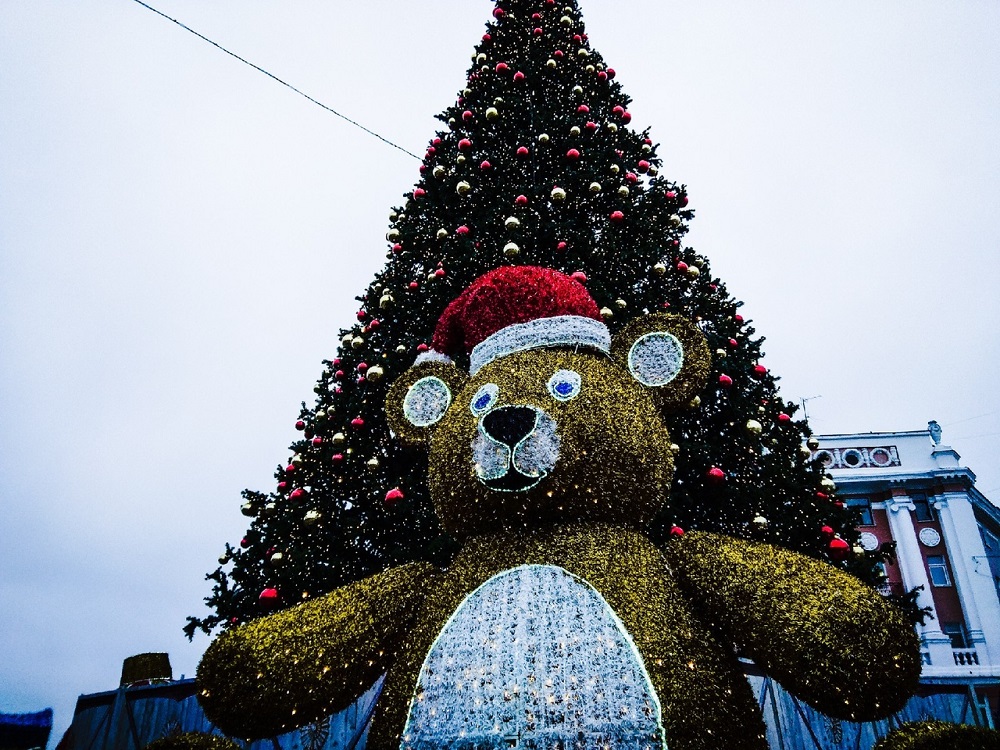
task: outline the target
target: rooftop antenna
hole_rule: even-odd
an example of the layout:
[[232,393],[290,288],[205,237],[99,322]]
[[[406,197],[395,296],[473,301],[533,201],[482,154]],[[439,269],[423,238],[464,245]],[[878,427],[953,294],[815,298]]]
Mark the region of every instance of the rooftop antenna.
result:
[[822,395],[817,395],[810,397],[806,397],[799,399],[803,409],[803,414],[805,419],[808,420],[808,416],[807,403],[812,400],[822,398]]

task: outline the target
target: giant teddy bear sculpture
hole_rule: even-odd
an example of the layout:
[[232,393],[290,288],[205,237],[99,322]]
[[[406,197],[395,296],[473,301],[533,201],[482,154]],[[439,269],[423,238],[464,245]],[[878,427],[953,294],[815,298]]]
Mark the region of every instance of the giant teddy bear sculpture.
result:
[[[664,748],[679,750],[767,747],[762,718],[737,656],[748,657],[798,697],[830,716],[860,722],[898,711],[915,689],[920,667],[916,637],[897,611],[858,580],[822,562],[783,549],[707,533],[689,532],[660,550],[643,533],[668,496],[674,460],[662,413],[687,406],[706,381],[711,355],[699,327],[675,314],[640,316],[612,338],[585,286],[565,274],[534,267],[506,267],[482,276],[448,307],[437,326],[432,348],[395,382],[387,395],[387,418],[400,441],[430,448],[429,488],[442,526],[463,545],[447,570],[416,562],[387,571],[225,633],[210,646],[197,671],[201,700],[208,717],[235,737],[268,737],[346,708],[384,674],[383,689],[367,740],[368,748]],[[471,370],[463,373],[449,356],[465,350]]]

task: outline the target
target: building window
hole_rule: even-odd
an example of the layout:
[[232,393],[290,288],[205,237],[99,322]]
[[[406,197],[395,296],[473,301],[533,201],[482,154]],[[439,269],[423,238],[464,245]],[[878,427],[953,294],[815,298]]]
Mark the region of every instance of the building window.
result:
[[927,555],[927,565],[931,581],[934,586],[950,586],[951,583],[944,555]]
[[846,499],[847,506],[858,513],[860,517],[859,526],[873,526],[874,523],[870,501],[868,497],[851,497]]
[[915,508],[915,519],[918,521],[926,522],[935,520],[934,512],[925,493],[910,493],[910,498]]
[[966,649],[971,648],[971,643],[967,629],[963,623],[946,623],[942,622],[942,630],[951,640],[951,645],[953,649]]

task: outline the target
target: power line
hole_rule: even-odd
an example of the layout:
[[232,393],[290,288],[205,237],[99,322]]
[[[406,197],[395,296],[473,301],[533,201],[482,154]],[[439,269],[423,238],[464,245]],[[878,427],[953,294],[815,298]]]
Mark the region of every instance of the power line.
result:
[[282,79],[231,51],[189,27],[183,23],[140,0],[132,0],[140,5],[182,28],[227,54],[295,92],[318,106],[404,153],[418,160],[421,158],[413,153],[317,100]]
[[944,427],[948,427],[970,421],[994,415],[1000,413],[1000,411],[994,411],[987,413],[978,415],[942,425]]

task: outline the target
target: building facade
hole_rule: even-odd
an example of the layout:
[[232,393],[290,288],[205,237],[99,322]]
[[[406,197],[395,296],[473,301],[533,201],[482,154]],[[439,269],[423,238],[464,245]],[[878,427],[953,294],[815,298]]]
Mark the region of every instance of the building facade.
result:
[[932,614],[918,629],[923,659],[922,684],[924,690],[966,694],[977,714],[970,722],[994,726],[997,720],[1000,679],[1000,511],[975,487],[975,473],[961,464],[959,453],[943,442],[941,428],[932,421],[925,430],[817,436],[813,456],[824,464],[836,483],[838,496],[860,514],[861,545],[870,551],[887,542],[896,544],[896,561],[886,566],[886,593],[920,589],[918,603]]

